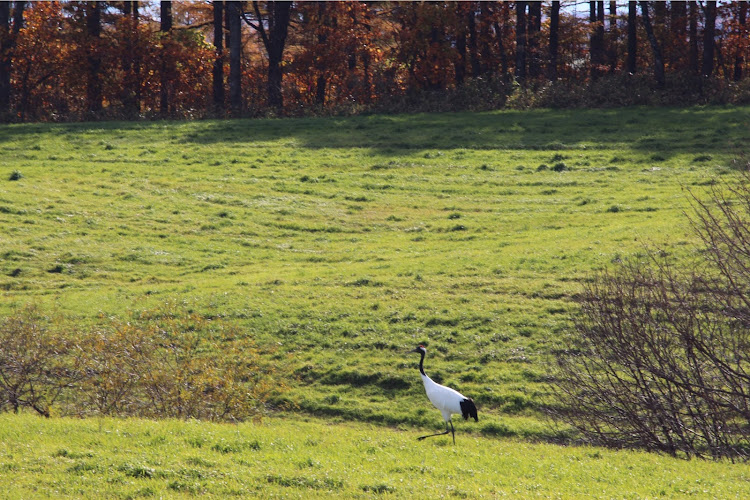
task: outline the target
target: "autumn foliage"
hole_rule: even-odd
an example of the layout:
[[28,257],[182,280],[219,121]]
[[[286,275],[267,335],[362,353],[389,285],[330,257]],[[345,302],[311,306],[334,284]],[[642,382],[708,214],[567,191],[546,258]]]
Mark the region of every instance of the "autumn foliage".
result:
[[28,306],[0,320],[0,409],[15,411],[26,408],[45,416],[53,414],[129,416],[156,418],[193,418],[223,421],[236,421],[263,416],[272,396],[282,393],[285,386],[279,371],[258,350],[251,339],[233,325],[192,312],[183,304],[170,301],[154,309],[134,313],[126,319],[100,317],[96,324],[87,327],[74,325],[63,316],[47,314],[38,307]]
[[[286,115],[402,109],[405,97],[413,103],[431,92],[464,93],[455,105],[476,109],[477,101],[487,101],[486,108],[502,105],[566,106],[565,91],[609,93],[606,85],[591,86],[598,80],[614,77],[614,87],[629,73],[652,86],[656,74],[659,92],[684,92],[671,85],[691,80],[691,102],[746,102],[750,43],[747,2],[292,2],[2,2],[0,12],[0,115],[4,121],[62,120],[224,116],[256,116],[271,112]],[[223,69],[224,81],[214,84],[213,71],[216,60]],[[271,94],[270,78],[281,79],[281,96]],[[232,29],[238,29],[240,44],[231,45]],[[215,90],[214,85],[235,89],[235,93]],[[241,25],[230,23],[232,16],[240,17]],[[482,94],[492,88],[489,100]],[[601,96],[591,104],[601,106]]]

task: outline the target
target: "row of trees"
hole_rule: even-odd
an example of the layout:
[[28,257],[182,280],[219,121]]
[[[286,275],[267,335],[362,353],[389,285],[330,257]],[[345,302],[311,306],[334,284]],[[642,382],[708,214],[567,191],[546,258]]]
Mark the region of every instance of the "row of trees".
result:
[[[694,75],[739,82],[747,78],[750,41],[747,22],[748,2],[557,2],[352,2],[222,1],[145,3],[134,1],[88,2],[0,2],[0,115],[6,120],[68,119],[151,116],[253,115],[270,111],[290,114],[351,106],[370,107],[395,96],[513,80],[532,87],[548,82],[589,82],[614,74],[649,73],[659,88],[668,85],[669,75]],[[580,4],[589,8],[579,13]]]

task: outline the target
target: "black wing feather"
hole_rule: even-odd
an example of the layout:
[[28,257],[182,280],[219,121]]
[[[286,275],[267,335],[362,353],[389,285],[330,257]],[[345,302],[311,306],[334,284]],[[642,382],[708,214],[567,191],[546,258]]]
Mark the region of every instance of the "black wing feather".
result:
[[474,420],[478,422],[478,418],[477,409],[474,402],[471,398],[467,398],[460,402],[460,406],[462,411],[462,415],[464,419],[468,419],[470,417],[474,418]]

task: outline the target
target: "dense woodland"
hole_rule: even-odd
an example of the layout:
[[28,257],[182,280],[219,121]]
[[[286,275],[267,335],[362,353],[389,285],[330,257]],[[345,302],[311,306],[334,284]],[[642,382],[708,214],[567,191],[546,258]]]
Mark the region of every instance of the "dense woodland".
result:
[[508,106],[590,106],[644,104],[737,103],[750,101],[748,1],[628,2],[257,2],[216,1],[186,2],[13,2],[0,2],[0,118],[4,121],[27,121],[287,115],[421,109],[487,109]]

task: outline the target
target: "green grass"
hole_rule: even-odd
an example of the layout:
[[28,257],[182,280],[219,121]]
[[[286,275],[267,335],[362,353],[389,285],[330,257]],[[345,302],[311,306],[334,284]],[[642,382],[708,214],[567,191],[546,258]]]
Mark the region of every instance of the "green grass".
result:
[[110,498],[115,499],[209,497],[220,498],[378,498],[384,495],[399,498],[713,498],[746,498],[750,492],[750,465],[679,460],[648,453],[559,446],[458,435],[455,447],[444,437],[418,442],[414,431],[397,430],[364,424],[331,424],[293,419],[271,419],[262,424],[215,424],[194,422],[99,419],[78,420],[63,418],[45,420],[33,415],[0,414],[0,470],[4,498]]
[[733,175],[733,165],[750,142],[750,108],[646,109],[498,112],[281,120],[4,125],[0,132],[0,313],[32,301],[89,322],[175,299],[202,313],[235,322],[290,373],[291,390],[284,398],[290,410],[342,420],[441,428],[440,416],[426,401],[416,371],[417,356],[406,352],[421,342],[430,348],[426,368],[432,377],[474,397],[484,418],[472,428],[474,434],[555,437],[557,432],[538,419],[537,406],[546,393],[551,353],[561,348],[575,307],[572,300],[595,270],[643,252],[645,244],[667,242],[677,256],[695,251],[683,212],[688,206],[687,187],[700,193],[716,179]]

